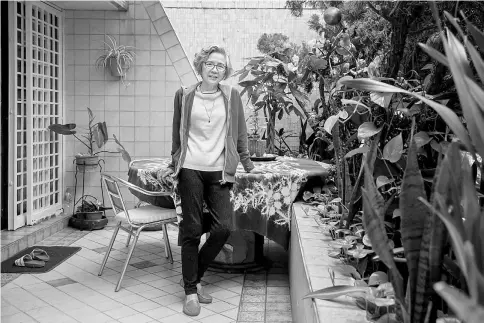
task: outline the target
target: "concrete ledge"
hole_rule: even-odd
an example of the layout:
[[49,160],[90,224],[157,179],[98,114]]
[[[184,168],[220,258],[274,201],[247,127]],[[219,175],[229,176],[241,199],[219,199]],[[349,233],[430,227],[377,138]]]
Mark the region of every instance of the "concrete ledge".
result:
[[[357,307],[351,297],[341,297],[333,301],[302,299],[308,293],[332,285],[328,270],[331,267],[342,265],[341,261],[328,256],[328,243],[332,241],[331,237],[324,234],[316,218],[305,214],[301,203],[294,203],[293,208],[293,217],[291,221],[291,237],[289,253],[289,266],[291,299],[293,322],[304,323],[315,323],[329,320],[333,323],[356,323],[365,321],[365,312]],[[352,285],[352,279],[335,273],[335,283],[339,285]]]
[[7,231],[5,230],[1,232],[1,261],[5,260],[22,250],[35,245],[36,244],[68,226],[68,221],[71,216],[63,214],[41,222],[32,226],[26,226],[13,231]]

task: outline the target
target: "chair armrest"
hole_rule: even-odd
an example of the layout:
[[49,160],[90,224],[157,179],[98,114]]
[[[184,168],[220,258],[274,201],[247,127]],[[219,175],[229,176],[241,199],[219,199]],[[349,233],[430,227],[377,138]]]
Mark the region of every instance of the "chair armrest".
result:
[[117,182],[120,184],[145,195],[156,197],[161,196],[171,196],[173,192],[171,191],[149,191],[120,178],[111,175],[105,174],[104,173],[101,175]]

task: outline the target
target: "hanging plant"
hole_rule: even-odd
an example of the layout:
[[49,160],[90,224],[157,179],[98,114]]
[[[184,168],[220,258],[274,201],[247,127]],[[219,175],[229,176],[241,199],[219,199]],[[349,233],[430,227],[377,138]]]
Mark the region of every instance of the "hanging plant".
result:
[[108,35],[106,35],[109,39],[111,43],[103,42],[106,46],[105,52],[97,59],[95,64],[97,68],[108,68],[113,76],[121,77],[122,82],[126,86],[130,85],[124,83],[126,76],[127,71],[132,67],[134,63],[135,53],[132,46],[120,45],[117,43],[115,38]]

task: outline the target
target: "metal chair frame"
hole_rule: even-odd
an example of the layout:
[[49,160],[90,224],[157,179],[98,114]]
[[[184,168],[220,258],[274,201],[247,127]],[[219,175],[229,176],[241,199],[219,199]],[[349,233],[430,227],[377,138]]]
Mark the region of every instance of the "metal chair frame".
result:
[[[105,184],[111,204],[115,213],[125,212],[128,224],[128,228],[123,226],[123,221],[119,221],[115,228],[107,251],[102,263],[98,276],[102,275],[104,269],[120,228],[121,229],[128,233],[128,239],[126,245],[128,248],[132,235],[134,238],[133,243],[130,248],[118,282],[114,291],[119,291],[122,282],[139,237],[143,229],[150,226],[162,225],[163,235],[165,246],[165,254],[171,263],[173,263],[173,258],[169,242],[169,238],[167,232],[167,224],[173,224],[177,222],[176,214],[173,218],[165,220],[149,222],[150,223],[138,223],[132,222],[129,215],[129,211],[126,207],[121,192],[119,188],[119,184],[146,195],[155,197],[160,196],[171,196],[172,192],[155,192],[146,190],[122,179],[114,176],[103,173],[101,176]],[[117,198],[121,204],[121,208],[113,202],[113,197]],[[109,183],[115,188],[117,192],[111,192]]]

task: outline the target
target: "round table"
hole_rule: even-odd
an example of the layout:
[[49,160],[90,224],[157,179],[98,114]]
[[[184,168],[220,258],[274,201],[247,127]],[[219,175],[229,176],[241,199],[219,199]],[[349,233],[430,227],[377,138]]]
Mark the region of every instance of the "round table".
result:
[[[310,189],[314,186],[322,186],[333,166],[312,160],[287,157],[277,157],[275,161],[253,162],[260,169],[265,171],[261,174],[246,173],[240,163],[235,177],[236,181],[231,191],[231,199],[234,209],[236,231],[232,233],[223,249],[219,254],[211,267],[227,271],[246,270],[259,267],[263,260],[263,252],[264,236],[278,243],[287,250],[290,236],[290,223],[292,212],[292,204],[296,198],[306,190]],[[129,182],[148,190],[155,191],[170,190],[164,186],[160,180],[161,174],[170,161],[169,157],[156,159],[134,160],[129,164]],[[142,201],[158,206],[176,208],[180,222],[183,218],[180,199],[175,189],[171,199],[164,197],[151,197],[135,192],[131,192]],[[210,213],[206,213],[206,217],[210,217]],[[208,225],[204,231],[208,232]],[[179,246],[181,241],[179,233]]]

